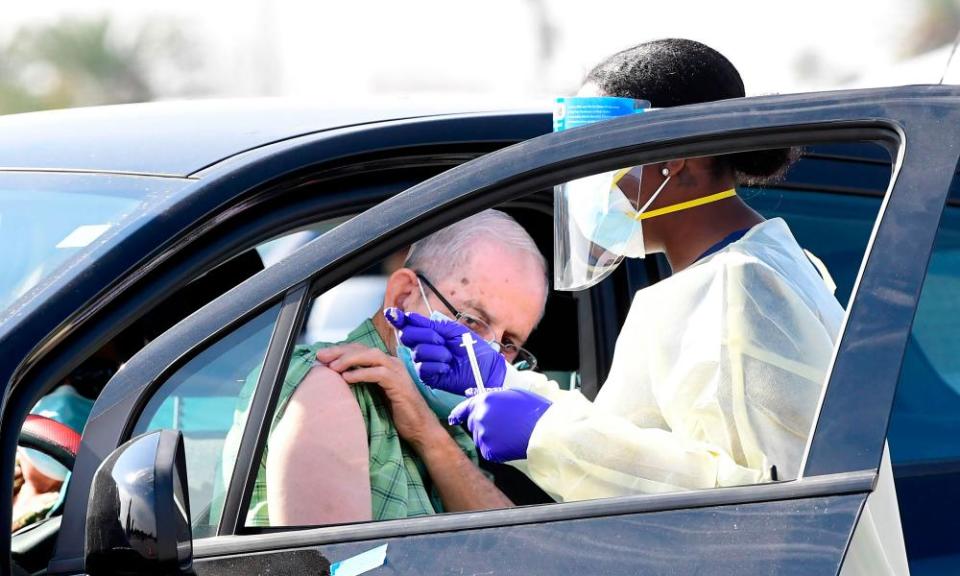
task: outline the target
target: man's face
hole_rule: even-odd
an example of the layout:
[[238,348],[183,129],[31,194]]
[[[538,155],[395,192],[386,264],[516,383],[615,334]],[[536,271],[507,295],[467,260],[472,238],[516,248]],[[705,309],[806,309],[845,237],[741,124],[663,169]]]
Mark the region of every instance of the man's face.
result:
[[[446,278],[430,279],[437,289],[458,311],[475,317],[487,323],[493,330],[498,341],[523,346],[542,315],[546,287],[542,269],[533,256],[514,252],[503,246],[492,242],[479,242],[471,247],[472,257],[460,272]],[[453,313],[424,285],[430,307],[449,316]]]

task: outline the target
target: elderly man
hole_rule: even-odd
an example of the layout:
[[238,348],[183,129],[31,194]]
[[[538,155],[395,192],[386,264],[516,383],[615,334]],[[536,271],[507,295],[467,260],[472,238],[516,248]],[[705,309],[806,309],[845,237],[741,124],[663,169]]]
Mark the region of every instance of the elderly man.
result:
[[[412,358],[406,363],[397,356],[398,338],[380,310],[336,346],[322,343],[296,349],[279,401],[276,422],[252,502],[253,524],[313,525],[425,515],[443,511],[478,510],[513,505],[477,467],[476,449],[464,430],[447,425],[443,402],[418,389]],[[503,212],[488,210],[443,229],[413,245],[404,267],[390,275],[383,307],[458,318],[487,339],[495,340],[508,360],[514,360],[543,313],[547,293],[546,262],[525,230]]]

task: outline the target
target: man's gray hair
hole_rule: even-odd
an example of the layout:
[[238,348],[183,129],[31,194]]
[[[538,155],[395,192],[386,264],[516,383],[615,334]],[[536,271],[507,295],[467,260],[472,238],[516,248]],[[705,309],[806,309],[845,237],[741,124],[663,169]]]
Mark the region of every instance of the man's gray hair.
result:
[[537,263],[543,278],[545,296],[547,291],[547,262],[528,233],[510,216],[498,210],[488,209],[444,228],[420,240],[412,245],[406,259],[405,266],[423,273],[433,282],[439,282],[462,271],[469,260],[474,243],[481,241],[496,243],[507,248],[512,252],[531,256]]

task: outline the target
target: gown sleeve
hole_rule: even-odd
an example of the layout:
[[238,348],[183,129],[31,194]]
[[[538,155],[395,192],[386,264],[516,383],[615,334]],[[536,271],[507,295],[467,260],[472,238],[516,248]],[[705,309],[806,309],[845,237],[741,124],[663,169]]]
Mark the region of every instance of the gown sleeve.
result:
[[544,490],[561,501],[750,484],[768,480],[775,465],[782,480],[797,475],[833,348],[833,336],[820,320],[820,315],[775,271],[756,259],[727,253],[710,264],[696,267],[637,293],[619,338],[610,375],[593,403],[577,392],[531,388],[554,402],[537,424],[529,443],[527,457],[519,466]]

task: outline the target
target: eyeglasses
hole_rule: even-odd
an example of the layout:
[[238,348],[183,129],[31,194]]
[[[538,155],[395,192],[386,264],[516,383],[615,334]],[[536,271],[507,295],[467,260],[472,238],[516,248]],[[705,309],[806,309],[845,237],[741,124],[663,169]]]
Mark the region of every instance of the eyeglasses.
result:
[[505,342],[499,341],[493,328],[485,321],[475,316],[457,310],[421,272],[415,272],[418,278],[443,304],[453,315],[455,320],[469,329],[488,342],[497,344],[501,355],[519,370],[532,370],[536,368],[537,361],[534,355],[527,350],[509,341]]

